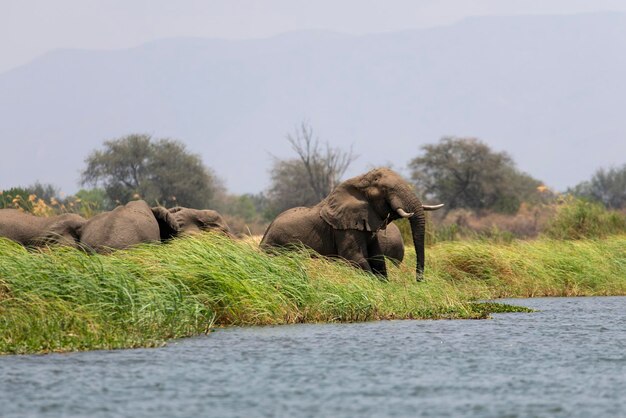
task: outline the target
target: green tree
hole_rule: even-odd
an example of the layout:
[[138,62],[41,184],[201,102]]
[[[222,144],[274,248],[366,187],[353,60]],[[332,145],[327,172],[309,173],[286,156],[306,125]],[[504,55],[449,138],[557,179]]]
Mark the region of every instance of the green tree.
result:
[[318,139],[314,137],[313,130],[307,123],[303,122],[293,133],[287,135],[287,139],[297,156],[290,159],[282,159],[276,158],[270,171],[271,185],[268,191],[268,198],[274,215],[292,207],[301,206],[311,206],[316,204],[327,196],[341,180],[341,178],[349,166],[356,158],[351,149],[347,152],[336,148],[332,148],[327,142],[324,147],[320,146]]
[[79,214],[87,218],[91,217],[106,210],[110,210],[114,208],[114,205],[107,196],[105,190],[101,188],[94,188],[90,189],[81,189],[74,195],[67,196],[64,200],[65,207],[69,208],[74,212]]
[[81,202],[87,202],[96,206],[101,210],[108,210],[113,208],[111,203],[108,199],[105,190],[100,188],[94,188],[92,189],[81,189],[73,196],[77,199],[80,199]]
[[214,208],[223,214],[239,218],[247,222],[251,222],[259,220],[260,214],[257,212],[254,200],[253,195],[249,194],[238,195],[230,194],[225,194],[220,197]]
[[423,145],[422,154],[409,162],[411,176],[419,192],[427,199],[432,199],[446,204],[446,211],[457,208],[467,208],[475,210],[491,210],[507,213],[513,213],[517,211],[522,201],[532,199],[541,183],[530,176],[517,170],[511,157],[506,152],[494,152],[486,144],[475,138],[444,137],[436,144]]
[[199,208],[210,207],[214,195],[222,187],[212,170],[204,166],[200,157],[187,151],[183,143],[169,139],[154,140],[148,135],[133,134],[118,139],[105,141],[103,149],[92,152],[85,160],[87,166],[80,177],[82,185],[102,186],[110,200],[118,204],[124,204],[131,200],[141,198],[152,204],[161,204],[165,206],[180,205]]
[[613,209],[618,209],[626,207],[626,163],[620,168],[601,169],[597,170],[589,181],[583,182],[572,188],[567,191],[576,196],[596,201],[603,203],[607,207]]
[[243,195],[237,196],[234,200],[233,211],[233,215],[238,216],[242,218],[247,221],[252,221],[257,219],[258,217],[254,202],[248,193]]

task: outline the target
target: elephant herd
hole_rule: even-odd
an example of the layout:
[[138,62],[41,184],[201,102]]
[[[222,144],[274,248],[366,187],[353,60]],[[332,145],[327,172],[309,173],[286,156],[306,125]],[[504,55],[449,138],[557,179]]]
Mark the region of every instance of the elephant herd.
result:
[[150,207],[144,200],[137,200],[117,207],[113,210],[99,214],[87,220],[76,214],[66,214],[50,217],[40,217],[25,213],[15,209],[0,209],[0,237],[6,237],[26,246],[37,246],[53,244],[67,245],[99,253],[106,253],[116,249],[124,249],[140,243],[164,241],[181,235],[202,231],[215,230],[231,236],[229,227],[220,214],[212,210],[202,210],[179,207],[168,209],[161,207]]
[[[416,277],[419,282],[423,278],[424,261],[425,211],[440,209],[443,205],[423,205],[406,181],[389,168],[378,168],[342,182],[323,200],[315,206],[292,208],[278,215],[268,227],[261,241],[261,248],[267,251],[302,244],[324,256],[339,257],[364,270],[383,277],[387,276],[385,257],[401,262],[404,256],[404,247],[399,228],[391,222],[397,219],[408,218],[416,251]],[[68,245],[100,253],[126,248],[144,242],[166,241],[181,235],[204,231],[216,231],[234,238],[227,224],[218,212],[206,209],[150,207],[145,201],[137,200],[87,219],[75,214],[67,214],[46,218],[27,214],[15,209],[0,209],[0,237],[6,237],[27,246],[55,244]]]

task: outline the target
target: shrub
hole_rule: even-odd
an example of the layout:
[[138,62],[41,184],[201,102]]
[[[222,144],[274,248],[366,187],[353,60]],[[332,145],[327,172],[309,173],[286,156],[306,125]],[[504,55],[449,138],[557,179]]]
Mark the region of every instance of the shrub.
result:
[[549,237],[557,239],[571,239],[598,238],[626,232],[626,216],[617,212],[606,210],[602,204],[573,198],[568,198],[558,210],[556,214],[545,230],[545,234]]

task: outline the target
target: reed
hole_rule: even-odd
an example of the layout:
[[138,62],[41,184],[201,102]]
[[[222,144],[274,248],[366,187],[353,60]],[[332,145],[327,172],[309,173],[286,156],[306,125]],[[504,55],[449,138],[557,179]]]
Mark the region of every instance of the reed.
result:
[[410,247],[403,265],[389,267],[389,280],[385,282],[336,260],[313,258],[304,250],[271,256],[261,252],[253,240],[231,240],[214,234],[205,234],[199,237],[182,238],[163,245],[145,245],[107,255],[92,255],[70,248],[47,248],[30,251],[8,240],[0,239],[0,353],[24,353],[157,346],[170,339],[206,333],[216,326],[281,324],[305,322],[343,322],[391,319],[484,318],[494,311],[512,311],[514,307],[474,303],[481,298],[568,295],[626,295],[626,236],[615,236],[600,240],[564,241],[548,239],[494,243],[483,240],[444,242],[428,247],[426,281],[419,283],[414,282],[414,256]]

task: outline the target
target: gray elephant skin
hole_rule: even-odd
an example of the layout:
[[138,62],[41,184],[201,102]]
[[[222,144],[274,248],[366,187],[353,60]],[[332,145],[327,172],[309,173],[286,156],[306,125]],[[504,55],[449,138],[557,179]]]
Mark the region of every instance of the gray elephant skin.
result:
[[380,244],[382,254],[387,258],[389,258],[395,265],[399,265],[403,261],[404,255],[404,242],[399,228],[393,223],[389,223],[386,228],[377,232],[377,238]]
[[80,237],[81,244],[86,248],[101,253],[106,253],[115,249],[124,249],[145,242],[157,242],[171,238],[177,235],[179,228],[174,216],[163,207],[152,208],[143,200],[131,201],[123,206],[118,206],[112,211],[99,214],[90,219],[84,224]]
[[214,210],[206,209],[202,210],[182,207],[173,207],[168,210],[174,217],[179,227],[178,235],[186,235],[198,233],[206,231],[214,231],[222,233],[229,237],[233,237],[228,225],[220,213]]
[[300,207],[290,209],[282,213],[270,224],[261,241],[261,247],[266,250],[278,247],[288,247],[295,244],[302,244],[325,256],[340,257],[366,271],[385,277],[387,272],[381,247],[377,232],[385,229],[389,222],[401,218],[408,218],[411,226],[413,242],[416,250],[416,279],[420,282],[423,278],[425,255],[424,250],[425,228],[425,210],[437,210],[444,205],[429,206],[423,205],[410,186],[400,175],[387,168],[380,168],[342,182],[320,203],[310,208]]
[[25,213],[17,209],[0,209],[0,237],[5,237],[17,242],[25,246],[39,246],[51,244],[67,245],[77,247],[82,227],[87,221],[79,215],[75,214],[65,214],[57,216],[47,217],[36,216],[29,213]]

